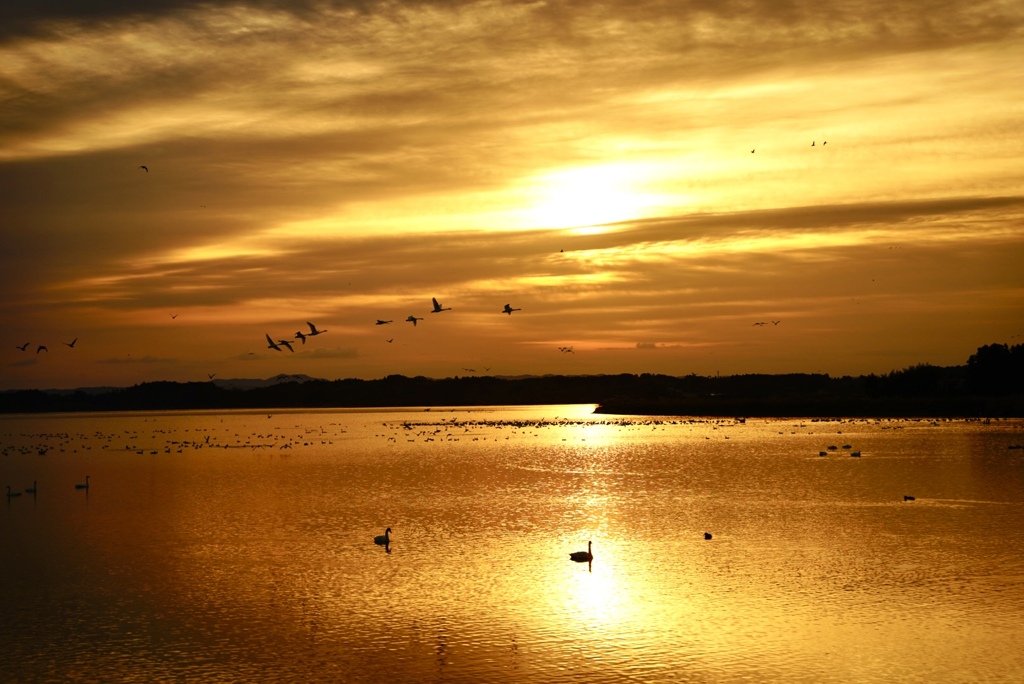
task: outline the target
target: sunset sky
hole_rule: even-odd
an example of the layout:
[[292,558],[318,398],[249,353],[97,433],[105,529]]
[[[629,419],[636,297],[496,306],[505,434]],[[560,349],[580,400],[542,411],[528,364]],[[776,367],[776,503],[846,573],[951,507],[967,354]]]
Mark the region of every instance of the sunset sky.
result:
[[[0,3],[0,207],[3,351],[0,389],[125,385],[154,380],[199,381],[296,373],[331,379],[355,377],[623,373],[883,373],[918,363],[960,364],[983,343],[1024,343],[1024,4],[1018,0],[892,2],[877,0],[491,2],[16,0]],[[268,350],[265,335],[294,342],[295,352]],[[300,342],[308,320],[327,333]],[[452,310],[430,314],[432,296]]]

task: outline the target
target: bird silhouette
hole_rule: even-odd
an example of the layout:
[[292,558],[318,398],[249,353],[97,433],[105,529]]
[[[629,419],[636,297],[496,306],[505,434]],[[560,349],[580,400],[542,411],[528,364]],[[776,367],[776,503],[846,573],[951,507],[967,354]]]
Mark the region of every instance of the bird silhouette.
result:
[[318,330],[313,323],[307,321],[307,325],[309,326],[310,330],[307,336],[314,336],[322,334],[328,331],[326,330]]
[[712,534],[708,532],[705,532],[704,535],[704,539],[707,540],[711,540],[712,538]]
[[7,491],[6,495],[9,501],[9,499],[21,496],[21,492],[16,491],[12,491],[10,485],[7,485]]
[[306,338],[307,336],[303,333],[301,331],[297,331],[295,335],[295,338],[301,340],[302,344],[305,344]]
[[505,304],[502,312],[511,315],[512,312],[522,310],[519,308],[514,308],[509,304]]
[[390,344],[391,343],[393,342],[393,338],[389,339],[387,339],[386,342]]
[[760,321],[762,322],[757,322],[753,323],[753,326],[762,326],[766,325],[766,322]]
[[74,348],[75,345],[77,341],[77,336],[72,342],[68,343],[62,343],[64,344],[70,348]]
[[19,346],[16,345],[16,349],[17,348],[24,352],[30,344],[31,343],[24,343],[23,345]]
[[574,353],[572,346],[567,347],[563,347],[565,346],[557,348],[563,353]]
[[90,477],[91,476],[87,475],[84,483],[75,484],[75,489],[83,489],[88,490],[90,486]]
[[208,373],[208,378],[211,380],[215,377],[216,373]]
[[411,322],[415,326],[417,325],[417,321],[422,320],[424,319],[422,318],[418,318],[413,315],[409,315],[406,320],[407,322]]
[[266,338],[268,343],[268,349],[273,349],[277,351],[282,351],[279,345],[273,341],[269,334],[266,334]]
[[387,546],[390,541],[389,536],[392,528],[388,527],[383,535],[379,535],[374,537],[374,543],[378,545],[382,545]]
[[170,314],[170,316],[172,319],[172,320],[177,318],[179,314]]
[[36,354],[37,354],[42,351],[47,351],[48,353],[48,349],[46,346],[42,345],[38,345],[37,347]]
[[780,323],[781,323],[781,320],[771,320],[772,324],[776,326]]
[[588,541],[588,551],[581,551],[570,553],[570,559],[575,562],[589,562],[593,560],[592,547],[592,542]]
[[451,310],[451,307],[442,307],[436,298],[432,298],[433,308],[432,313],[436,313],[444,311]]
[[138,168],[148,173],[149,171],[148,167],[145,165],[140,165]]
[[377,319],[376,321],[376,325],[382,325],[389,324],[393,322],[392,320],[385,320]]
[[290,341],[284,340],[279,340],[278,345],[284,346],[288,348],[289,350],[290,351],[294,353],[294,350],[292,346]]

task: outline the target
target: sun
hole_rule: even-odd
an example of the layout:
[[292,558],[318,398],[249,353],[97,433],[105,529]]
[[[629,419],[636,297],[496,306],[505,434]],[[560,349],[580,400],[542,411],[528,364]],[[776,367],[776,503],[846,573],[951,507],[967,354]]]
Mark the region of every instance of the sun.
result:
[[528,206],[523,212],[523,219],[533,227],[554,228],[566,228],[618,222],[645,216],[655,199],[641,190],[641,183],[647,174],[635,164],[616,163],[603,165],[562,169],[535,177],[530,181],[526,201]]

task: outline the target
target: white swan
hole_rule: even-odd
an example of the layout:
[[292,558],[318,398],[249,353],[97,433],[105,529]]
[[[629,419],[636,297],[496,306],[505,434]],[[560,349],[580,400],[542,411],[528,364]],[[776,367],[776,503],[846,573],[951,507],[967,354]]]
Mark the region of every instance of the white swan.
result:
[[588,551],[581,551],[570,553],[569,558],[575,562],[589,562],[593,560],[592,548],[592,542],[588,540]]
[[388,546],[390,541],[389,536],[392,528],[388,527],[383,535],[379,535],[374,537],[374,544]]

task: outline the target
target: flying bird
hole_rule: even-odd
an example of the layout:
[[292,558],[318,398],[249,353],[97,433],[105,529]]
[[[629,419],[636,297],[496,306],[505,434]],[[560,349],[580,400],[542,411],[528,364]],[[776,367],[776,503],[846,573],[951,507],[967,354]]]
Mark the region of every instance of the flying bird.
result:
[[393,342],[393,338],[389,339],[387,339],[386,342],[390,344],[391,343]]
[[16,345],[16,349],[17,348],[24,352],[30,344],[31,343],[24,343],[23,345],[19,346]]
[[451,307],[442,307],[436,298],[432,298],[433,308],[432,313],[436,313],[444,311],[451,310]]
[[407,317],[406,321],[409,322],[413,323],[414,326],[416,326],[418,321],[423,319],[422,317],[418,318],[413,315],[411,315]]
[[77,341],[77,336],[72,342],[68,343],[62,343],[64,344],[70,348],[74,348],[75,345]]
[[284,340],[279,340],[277,345],[281,345],[286,347],[290,350],[288,351],[294,352],[294,350],[292,346],[290,341]]
[[148,167],[145,165],[140,165],[138,168],[148,173],[149,171]]
[[37,354],[42,351],[47,351],[48,353],[48,349],[46,346],[42,345],[38,345],[37,347],[36,354]]
[[565,346],[557,348],[563,353],[574,353],[572,346],[567,347],[563,347]]
[[753,326],[763,326],[767,323],[763,322],[757,322],[753,323]]
[[318,330],[313,323],[307,321],[307,325],[309,326],[310,330],[307,336],[314,336],[322,334],[328,331],[326,330]]
[[772,320],[771,322],[776,326],[780,323],[781,323],[781,320]]
[[279,345],[273,341],[269,334],[266,334],[266,338],[268,343],[268,349],[273,349],[277,351],[282,351]]
[[513,311],[518,311],[522,309],[518,308],[514,308],[509,304],[505,304],[503,309],[503,313],[509,314],[510,316]]
[[307,336],[303,333],[301,331],[297,331],[295,335],[295,338],[301,340],[302,344],[305,344],[305,341]]
[[179,314],[170,314],[170,317],[173,319],[171,320],[176,319]]
[[215,377],[216,373],[208,373],[208,378],[211,380]]
[[393,322],[392,320],[385,320],[377,319],[376,321],[376,325],[382,325],[389,324]]

